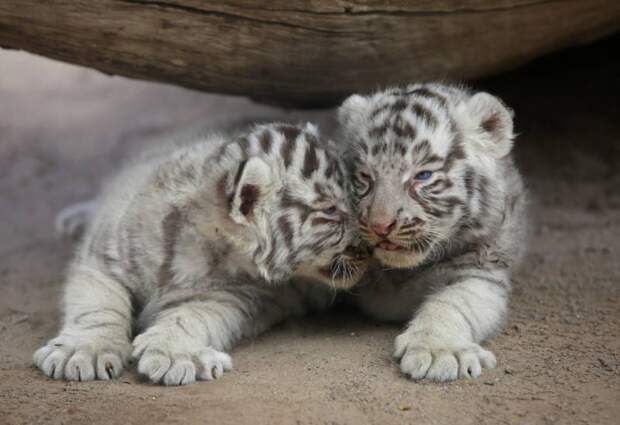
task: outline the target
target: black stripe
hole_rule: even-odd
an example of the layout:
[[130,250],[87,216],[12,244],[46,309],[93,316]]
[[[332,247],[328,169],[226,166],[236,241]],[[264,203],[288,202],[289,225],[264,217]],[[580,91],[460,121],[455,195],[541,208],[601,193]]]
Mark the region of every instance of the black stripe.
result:
[[446,156],[445,162],[442,168],[446,172],[450,170],[454,165],[458,161],[465,159],[466,155],[462,143],[458,141],[454,141],[448,152]]
[[234,179],[233,187],[235,192],[236,192],[238,188],[237,187],[238,185],[244,169],[247,163],[247,160],[243,160],[239,165],[236,172]]
[[291,164],[292,160],[293,152],[296,146],[295,140],[290,140],[285,137],[283,141],[281,146],[280,153],[283,159],[285,168],[288,168]]
[[278,226],[284,237],[284,241],[287,247],[291,250],[293,249],[293,239],[294,235],[291,223],[287,220],[286,216],[281,216],[278,220]]
[[426,108],[422,105],[418,103],[414,103],[412,108],[413,113],[424,121],[425,121],[428,126],[434,128],[437,126],[438,122],[437,118],[434,115],[430,110]]
[[315,147],[311,145],[309,145],[306,150],[302,172],[303,177],[307,179],[312,175],[312,173],[318,169],[319,163]]
[[263,151],[267,154],[269,154],[271,150],[272,143],[272,139],[271,134],[269,130],[265,130],[260,136],[259,139],[260,144]]
[[430,90],[426,87],[417,88],[412,90],[405,93],[407,95],[415,95],[417,96],[435,100],[441,104],[445,108],[447,105],[447,99],[440,94]]

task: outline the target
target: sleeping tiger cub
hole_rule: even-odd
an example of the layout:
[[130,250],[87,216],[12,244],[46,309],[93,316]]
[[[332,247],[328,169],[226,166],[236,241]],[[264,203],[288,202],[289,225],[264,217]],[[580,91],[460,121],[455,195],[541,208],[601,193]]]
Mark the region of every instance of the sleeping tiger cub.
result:
[[[96,202],[74,210],[68,215],[86,217],[95,210],[78,251],[69,272],[63,300],[64,316],[61,332],[34,354],[34,363],[50,378],[72,380],[112,379],[118,377],[132,356],[138,361],[138,371],[154,382],[176,385],[217,378],[232,367],[231,357],[224,352],[240,339],[258,334],[286,317],[313,308],[326,307],[333,298],[333,289],[352,287],[365,268],[365,255],[349,248],[355,241],[356,229],[348,201],[346,174],[328,142],[320,139],[314,126],[301,127],[283,124],[258,125],[248,133],[232,140],[218,135],[190,144],[146,155],[119,175]],[[318,279],[327,285],[314,284]]]
[[354,95],[348,98],[338,111],[353,177],[354,195],[361,235],[374,249],[374,257],[379,264],[371,267],[353,298],[362,310],[377,318],[398,321],[411,319],[406,329],[396,340],[394,353],[404,374],[414,379],[450,380],[478,376],[482,367],[493,368],[496,363],[494,355],[478,344],[498,332],[506,317],[510,291],[511,272],[523,256],[527,231],[525,188],[511,156],[514,135],[512,114],[499,99],[486,93],[473,93],[461,87],[438,84],[414,84],[399,88],[393,88],[366,96]]

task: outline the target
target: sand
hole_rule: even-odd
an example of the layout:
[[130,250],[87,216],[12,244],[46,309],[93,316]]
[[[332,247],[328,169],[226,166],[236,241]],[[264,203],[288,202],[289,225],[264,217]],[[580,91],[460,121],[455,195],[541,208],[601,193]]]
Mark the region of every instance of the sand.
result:
[[221,129],[245,120],[310,118],[330,128],[334,111],[312,112],[284,111],[254,104],[249,101],[114,77],[17,52],[0,52],[0,424],[322,424],[615,424],[620,422],[620,62],[606,51],[619,45],[619,38],[596,46],[566,52],[500,77],[479,82],[478,86],[503,97],[516,110],[516,156],[533,194],[534,233],[525,267],[516,274],[508,326],[497,338],[485,344],[497,354],[498,367],[473,380],[444,383],[412,382],[402,377],[390,356],[398,326],[373,323],[355,312],[343,311],[284,323],[269,332],[232,350],[236,368],[218,381],[168,389],[145,382],[130,370],[114,382],[67,383],[49,380],[31,366],[31,353],[58,330],[57,306],[65,267],[71,257],[72,243],[56,238],[52,220],[60,207],[92,196],[103,176],[115,169],[123,158],[168,131],[198,125]]

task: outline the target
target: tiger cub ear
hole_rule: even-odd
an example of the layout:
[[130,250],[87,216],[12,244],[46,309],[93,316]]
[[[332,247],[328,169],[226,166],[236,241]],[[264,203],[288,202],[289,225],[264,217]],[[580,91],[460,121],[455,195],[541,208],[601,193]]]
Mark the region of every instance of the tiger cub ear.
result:
[[347,98],[338,109],[338,120],[341,125],[348,130],[354,131],[356,129],[360,128],[364,121],[365,112],[369,102],[369,98],[355,94]]
[[270,168],[262,159],[255,157],[249,159],[240,165],[235,181],[235,186],[230,216],[237,224],[247,225],[254,219],[256,212],[260,207],[262,202],[266,197],[270,190],[274,177]]
[[496,158],[501,158],[509,154],[512,148],[514,136],[513,129],[513,113],[496,97],[484,92],[481,92],[474,95],[466,101],[466,112],[475,133],[474,137],[484,150],[491,153]]

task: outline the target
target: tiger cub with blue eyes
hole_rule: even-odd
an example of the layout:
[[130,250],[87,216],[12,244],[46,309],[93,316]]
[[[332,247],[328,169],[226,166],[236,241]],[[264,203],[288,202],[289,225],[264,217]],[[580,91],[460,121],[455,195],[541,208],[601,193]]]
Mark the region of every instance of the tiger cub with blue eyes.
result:
[[347,176],[330,143],[320,138],[315,127],[274,124],[257,126],[235,139],[214,135],[186,145],[146,155],[119,175],[94,204],[72,210],[61,222],[76,215],[90,222],[67,277],[63,302],[64,320],[59,334],[34,353],[34,363],[50,378],[72,380],[112,379],[118,377],[133,356],[139,372],[158,384],[179,385],[217,378],[232,367],[231,359],[225,351],[242,338],[254,336],[290,315],[299,315],[312,308],[325,308],[333,299],[333,290],[351,287],[365,270],[365,254],[355,249],[357,234],[349,202]]
[[495,355],[478,345],[499,331],[506,317],[511,286],[511,272],[523,257],[527,232],[526,191],[511,155],[514,136],[512,114],[500,100],[488,93],[473,93],[461,87],[438,84],[414,84],[399,88],[393,88],[366,96],[354,95],[348,98],[338,111],[353,178],[355,201],[361,235],[373,248],[377,265],[371,267],[353,298],[363,311],[381,319],[399,321],[410,320],[406,330],[396,338],[394,353],[404,374],[414,379],[448,380],[479,376],[482,368],[493,368],[496,363]]

